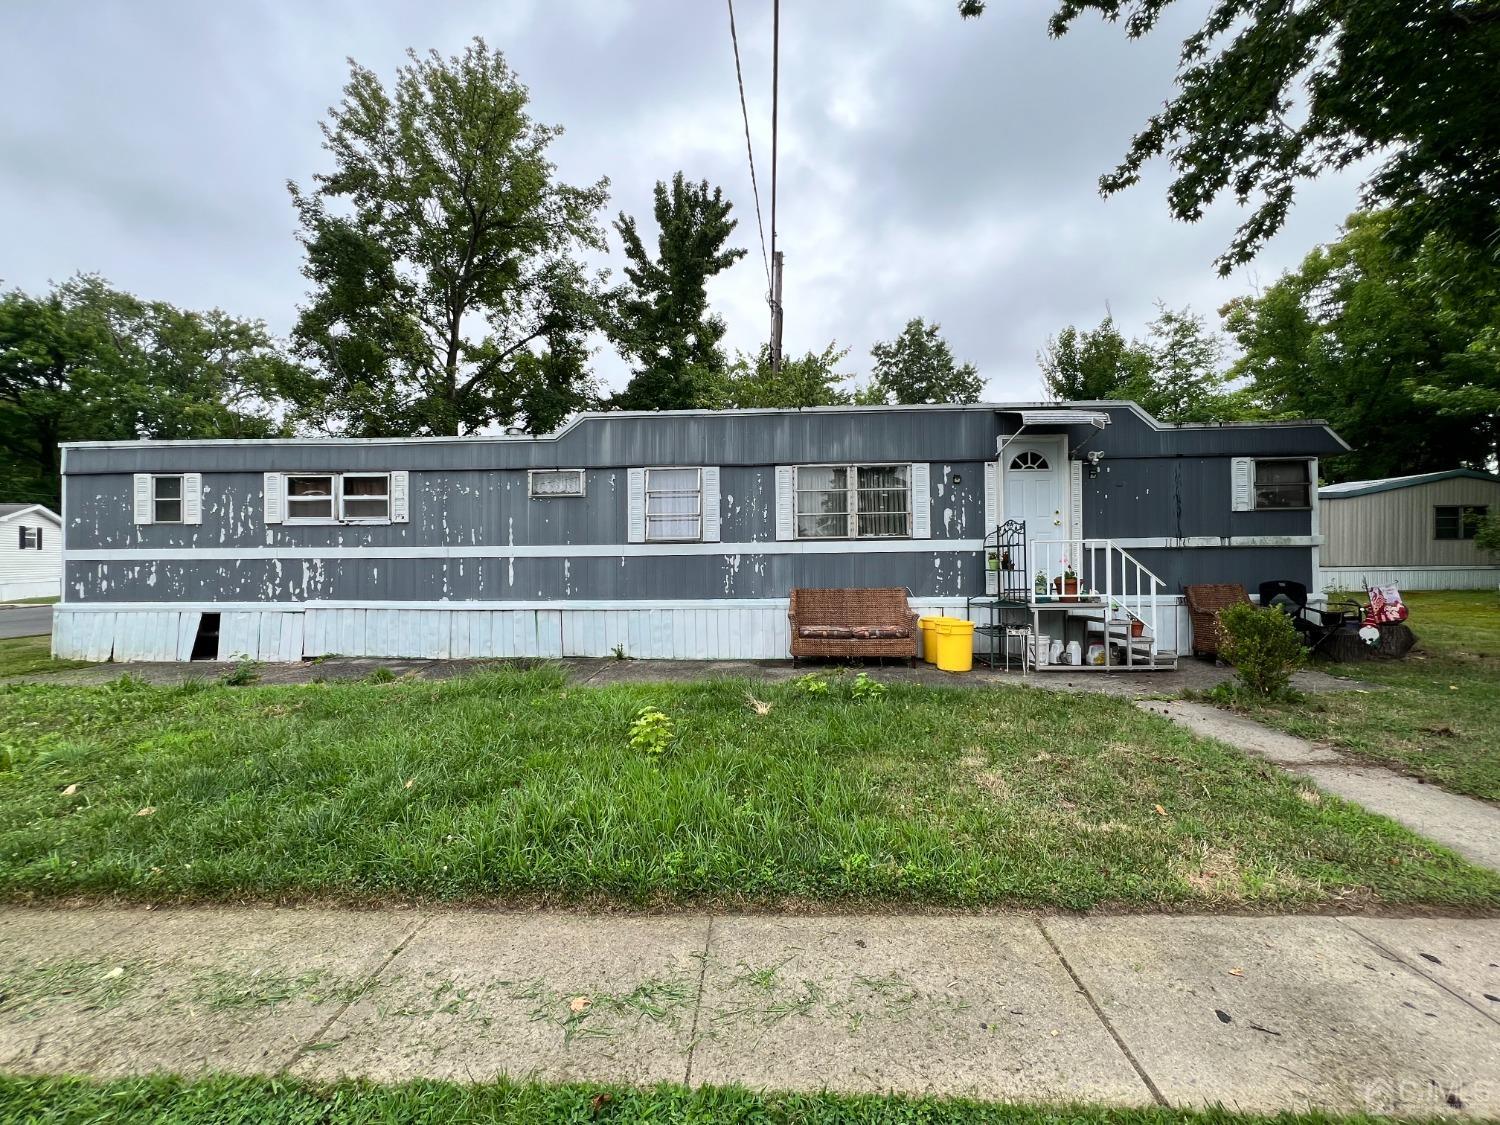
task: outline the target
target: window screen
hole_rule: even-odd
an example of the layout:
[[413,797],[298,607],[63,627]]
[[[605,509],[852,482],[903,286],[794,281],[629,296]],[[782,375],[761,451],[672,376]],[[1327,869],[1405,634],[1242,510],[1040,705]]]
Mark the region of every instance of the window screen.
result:
[[1278,509],[1307,508],[1311,506],[1310,491],[1309,462],[1305,460],[1255,460],[1255,509]]

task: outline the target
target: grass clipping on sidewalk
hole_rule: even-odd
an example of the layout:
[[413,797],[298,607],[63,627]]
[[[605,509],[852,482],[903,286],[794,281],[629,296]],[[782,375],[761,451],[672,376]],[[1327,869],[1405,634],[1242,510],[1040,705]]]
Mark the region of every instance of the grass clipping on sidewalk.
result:
[[[254,686],[147,687],[126,679],[107,687],[11,686],[0,695],[0,892],[14,898],[112,894],[138,900],[400,899],[675,904],[891,903],[953,905],[1263,907],[1383,904],[1486,908],[1500,905],[1500,878],[1255,760],[1192,736],[1117,699],[1012,688],[978,691],[901,686],[863,697],[836,675],[828,692],[734,682],[570,688],[558,670],[497,668],[450,681]],[[670,717],[670,742],[657,754],[631,747],[632,726],[646,707]]]

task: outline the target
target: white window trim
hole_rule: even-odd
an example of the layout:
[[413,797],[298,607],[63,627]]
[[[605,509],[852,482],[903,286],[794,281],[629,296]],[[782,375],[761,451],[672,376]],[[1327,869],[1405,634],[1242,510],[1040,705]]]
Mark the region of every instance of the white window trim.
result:
[[[391,472],[361,472],[338,473],[335,487],[337,499],[336,510],[338,518],[335,522],[343,524],[369,524],[384,525],[392,522],[393,504],[393,494]],[[345,512],[345,503],[349,498],[357,501],[379,499],[374,496],[363,496],[347,497],[344,491],[344,481],[351,478],[360,479],[383,479],[385,483],[385,492],[383,497],[386,505],[386,513],[383,517],[351,516]]]
[[[811,463],[792,466],[792,538],[805,541],[849,541],[860,540],[891,541],[916,538],[913,534],[913,495],[911,461],[886,462],[862,461],[858,462]],[[858,535],[858,468],[907,467],[906,491],[907,495],[906,532],[896,535]],[[801,514],[798,504],[800,493],[799,474],[802,469],[831,469],[842,468],[849,470],[846,480],[848,503],[846,534],[842,536],[805,536],[800,533],[799,526]],[[811,489],[807,491],[830,491]]]
[[[645,543],[682,543],[703,541],[704,513],[703,470],[701,466],[685,466],[651,466],[645,468],[642,494],[642,515]],[[651,477],[652,472],[690,471],[695,473],[697,482],[696,491],[698,503],[696,516],[698,531],[690,536],[669,536],[653,535],[651,529],[652,518],[650,513]]]
[[[541,500],[564,499],[580,499],[586,497],[587,487],[587,472],[581,468],[528,469],[528,495],[530,499]],[[537,493],[534,481],[539,475],[578,474],[578,492],[547,493]]]
[[[1314,510],[1317,488],[1316,467],[1317,459],[1297,456],[1268,456],[1251,458],[1250,483],[1250,511],[1258,512],[1307,511]],[[1283,506],[1261,506],[1258,502],[1258,465],[1271,462],[1303,462],[1306,466],[1308,503],[1303,505]]]
[[[151,524],[186,525],[186,480],[182,474],[151,474]],[[158,517],[158,504],[164,499],[170,500],[174,498],[162,498],[157,495],[157,482],[172,478],[179,481],[177,501],[179,508],[179,514],[177,520],[163,520]]]
[[[288,525],[335,525],[340,522],[337,517],[339,509],[339,473],[324,471],[296,471],[282,474],[282,523]],[[290,488],[290,483],[294,478],[327,477],[330,481],[330,515],[326,517],[300,517],[291,515],[293,503],[300,500],[322,499],[322,497],[293,497]]]
[[33,527],[26,525],[20,525],[21,537],[21,544],[18,550],[41,550],[42,529],[38,527]]

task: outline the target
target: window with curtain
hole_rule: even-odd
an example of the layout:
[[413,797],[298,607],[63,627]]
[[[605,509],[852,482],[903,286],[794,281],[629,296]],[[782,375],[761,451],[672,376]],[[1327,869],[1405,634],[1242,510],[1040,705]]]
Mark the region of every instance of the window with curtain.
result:
[[1311,506],[1311,485],[1308,460],[1255,460],[1255,491],[1254,508],[1258,510],[1307,508]]
[[796,469],[796,534],[798,538],[849,538],[904,537],[910,535],[910,469],[907,464],[892,465],[803,466]]
[[701,476],[699,468],[668,468],[646,470],[645,505],[646,541],[688,541],[701,539],[702,509]]
[[348,521],[371,520],[388,520],[390,515],[388,474],[343,474],[341,482],[340,497],[341,519]]

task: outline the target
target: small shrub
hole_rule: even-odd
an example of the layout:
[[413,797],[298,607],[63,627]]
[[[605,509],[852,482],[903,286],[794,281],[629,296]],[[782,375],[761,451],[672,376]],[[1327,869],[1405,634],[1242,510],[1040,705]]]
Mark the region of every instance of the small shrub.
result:
[[1500,558],[1500,513],[1488,515],[1478,522],[1474,536],[1474,544],[1476,548],[1490,553]]
[[660,710],[649,707],[642,707],[630,727],[629,743],[632,748],[652,756],[658,756],[664,753],[669,747],[674,735],[674,727],[671,718]]
[[613,658],[618,661],[623,661],[628,659],[627,650],[622,642],[613,647]]
[[886,685],[878,681],[870,679],[867,673],[861,671],[856,676],[851,687],[851,695],[856,702],[875,701],[884,697],[888,691]]
[[1287,696],[1292,673],[1305,663],[1306,655],[1299,635],[1290,617],[1278,608],[1238,604],[1220,611],[1219,618],[1223,632],[1219,654],[1235,667],[1237,676],[1249,694],[1262,699],[1281,698]]
[[793,687],[804,694],[815,696],[821,696],[828,695],[830,691],[830,686],[827,680],[814,673],[808,673],[793,681]]
[[392,682],[396,677],[390,668],[384,666],[380,666],[371,670],[364,678],[366,683],[377,684],[383,684]]
[[256,662],[248,659],[244,659],[237,662],[233,668],[220,677],[220,683],[226,686],[244,686],[254,683],[259,679],[258,666]]

